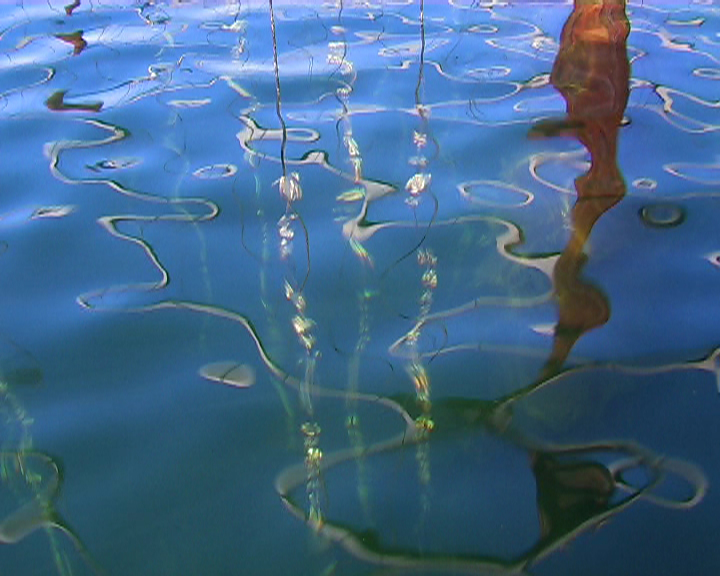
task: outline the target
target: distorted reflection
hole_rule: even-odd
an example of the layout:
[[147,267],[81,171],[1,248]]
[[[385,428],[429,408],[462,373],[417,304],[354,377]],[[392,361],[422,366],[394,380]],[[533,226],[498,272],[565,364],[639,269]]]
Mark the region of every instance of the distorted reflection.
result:
[[69,34],[60,34],[56,35],[57,38],[68,43],[72,45],[74,49],[74,55],[79,55],[87,47],[87,43],[83,36],[83,31],[77,31]]
[[[42,385],[43,375],[34,356],[20,348],[12,341],[0,339],[0,545],[19,544],[38,530],[45,530],[50,553],[58,574],[74,574],[77,567],[84,567],[97,576],[103,573],[79,536],[57,510],[56,504],[63,482],[62,468],[57,459],[34,448],[32,433],[33,418],[27,411],[21,400],[20,391]],[[63,534],[65,538],[56,538],[55,532]]]
[[93,112],[99,112],[103,106],[103,102],[96,102],[87,104],[77,103],[70,103],[65,101],[66,90],[60,90],[55,92],[47,99],[45,103],[48,109],[54,111],[70,111]]
[[[321,474],[324,455],[321,446],[321,428],[316,419],[313,399],[317,366],[320,356],[316,340],[316,324],[308,313],[304,289],[311,267],[311,260],[307,227],[295,204],[303,199],[303,193],[298,172],[288,173],[286,161],[288,138],[288,131],[282,109],[282,95],[275,13],[272,0],[268,0],[273,52],[273,69],[275,85],[275,110],[281,133],[280,152],[281,176],[275,182],[286,204],[284,213],[277,222],[281,259],[287,266],[283,280],[283,288],[286,299],[292,306],[294,314],[290,323],[304,351],[304,373],[299,386],[300,401],[307,419],[299,426],[303,440],[308,511],[307,520],[315,530],[319,530],[324,522],[322,480]],[[294,238],[298,222],[305,237],[307,273],[301,281],[296,277],[297,265],[293,257]]]
[[[677,121],[712,132],[717,124],[682,114],[693,97],[656,86],[661,102],[632,108],[632,97],[652,83],[629,78],[640,51],[633,42],[624,0],[577,0],[555,6],[493,2],[471,0],[301,3],[274,0],[149,0],[128,11],[78,1],[51,12],[43,42],[9,24],[7,62],[22,70],[0,96],[0,111],[12,120],[11,137],[34,131],[47,193],[28,206],[14,189],[12,160],[0,168],[8,205],[0,224],[14,234],[2,250],[21,237],[20,224],[48,228],[30,237],[37,258],[74,222],[80,229],[65,257],[58,248],[57,280],[43,297],[76,299],[80,312],[61,306],[37,344],[48,358],[77,351],[102,368],[47,364],[64,379],[43,404],[44,434],[58,433],[58,450],[79,452],[112,439],[106,467],[87,456],[91,494],[65,483],[59,459],[34,449],[16,387],[37,380],[37,370],[0,370],[0,414],[8,419],[0,437],[0,544],[21,544],[43,530],[59,563],[71,558],[82,574],[102,572],[57,510],[64,507],[85,535],[95,528],[106,566],[138,575],[172,561],[183,570],[183,549],[198,551],[203,572],[232,572],[239,560],[268,564],[246,573],[288,573],[272,563],[288,563],[298,573],[347,574],[377,569],[385,573],[527,574],[548,556],[577,568],[561,550],[581,534],[601,549],[615,542],[593,532],[614,516],[622,530],[644,529],[647,509],[691,509],[708,495],[707,462],[646,432],[653,416],[632,421],[652,396],[629,397],[667,374],[720,380],[720,350],[710,329],[682,349],[588,342],[627,322],[624,279],[611,261],[592,281],[586,275],[591,238],[605,247],[600,227],[628,209],[634,219],[624,249],[642,234],[674,234],[696,214],[663,192],[668,177],[713,187],[717,182],[717,160],[673,157],[663,166],[620,166],[617,142],[637,134],[623,118],[629,101],[634,120],[650,109],[672,131]],[[96,409],[96,394],[108,393],[109,413],[72,423],[64,410],[74,389]],[[637,17],[632,20],[665,51],[685,46]],[[699,265],[717,274],[720,249],[705,237]],[[545,10],[563,10],[559,43],[542,29]],[[106,356],[124,366],[139,348],[147,365],[105,369]],[[720,77],[703,61],[701,81]],[[205,549],[227,551],[214,566]],[[79,373],[90,381],[85,388],[68,382]],[[35,318],[50,316],[43,300]],[[313,545],[296,536],[307,528]],[[79,574],[58,565],[57,574]]]
[[64,9],[66,13],[67,16],[72,16],[74,10],[80,6],[81,4],[81,0],[73,0],[73,2],[65,6]]
[[[629,63],[625,44],[630,30],[623,0],[589,1],[577,0],[564,28],[550,79],[567,104],[567,114],[563,119],[539,121],[530,131],[530,138],[565,136],[579,139],[590,155],[590,169],[575,180],[577,199],[571,211],[571,236],[560,256],[553,260],[552,277],[559,313],[551,353],[536,381],[503,399],[485,401],[462,398],[443,398],[433,401],[433,419],[429,420],[429,399],[424,395],[392,397],[396,411],[405,411],[406,431],[401,435],[363,449],[362,456],[403,448],[413,443],[428,444],[450,432],[470,437],[470,430],[476,427],[490,432],[505,443],[508,449],[524,451],[535,483],[538,531],[534,544],[512,558],[488,553],[458,557],[386,550],[381,534],[361,532],[327,520],[319,531],[365,561],[398,568],[465,572],[522,573],[535,563],[553,553],[580,534],[601,525],[606,520],[641,499],[662,506],[681,509],[694,507],[704,496],[708,485],[704,473],[691,463],[661,457],[641,445],[627,441],[602,441],[563,445],[551,444],[513,423],[512,404],[532,397],[536,392],[548,386],[561,388],[571,383],[561,369],[576,341],[585,333],[608,322],[611,304],[601,289],[581,276],[587,258],[585,248],[595,222],[623,198],[627,189],[617,159],[618,136],[629,94]],[[292,495],[304,480],[300,466],[284,470],[275,485],[292,513],[307,520],[306,514]],[[415,382],[429,380],[415,346],[421,329],[426,325],[429,310],[425,311],[413,330],[400,341],[415,370],[410,372]],[[360,216],[346,223],[344,231],[351,240],[370,237],[360,227],[366,217],[368,198],[366,194]],[[325,473],[360,455],[353,449],[327,454],[321,468]],[[675,500],[659,497],[653,492],[667,481],[686,485],[686,493]],[[408,191],[414,195],[426,183],[418,173],[408,183]],[[429,470],[429,453],[426,448],[415,457]],[[420,470],[419,483],[428,482],[430,472]],[[418,258],[426,259],[424,248]],[[427,305],[433,298],[424,297]]]
[[626,186],[617,162],[617,140],[629,94],[629,65],[626,46],[629,29],[624,0],[576,0],[573,10],[562,31],[559,51],[549,79],[567,102],[567,117],[557,120],[539,122],[530,132],[531,137],[569,136],[577,138],[590,154],[590,170],[575,180],[577,199],[571,213],[571,237],[556,264],[552,274],[559,311],[559,318],[554,331],[553,350],[540,379],[544,380],[560,370],[577,340],[585,333],[606,323],[610,316],[610,303],[601,289],[582,277],[582,271],[587,259],[584,249],[593,227],[599,218],[619,202],[625,194]]

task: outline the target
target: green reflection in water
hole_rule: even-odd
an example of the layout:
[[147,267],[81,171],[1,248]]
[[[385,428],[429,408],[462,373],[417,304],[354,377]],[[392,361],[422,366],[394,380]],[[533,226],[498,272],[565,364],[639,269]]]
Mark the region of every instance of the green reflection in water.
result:
[[[56,509],[56,503],[63,481],[63,471],[57,459],[33,448],[31,429],[33,421],[20,402],[18,393],[23,387],[39,385],[42,380],[42,373],[27,353],[19,353],[13,344],[13,355],[3,360],[9,367],[0,373],[0,404],[2,448],[0,452],[0,544],[10,545],[19,543],[38,530],[43,529],[47,537],[51,554],[57,573],[62,576],[71,576],[89,569],[91,573],[100,576],[105,574],[91,555],[78,535]],[[58,534],[62,534],[71,545],[70,552]]]

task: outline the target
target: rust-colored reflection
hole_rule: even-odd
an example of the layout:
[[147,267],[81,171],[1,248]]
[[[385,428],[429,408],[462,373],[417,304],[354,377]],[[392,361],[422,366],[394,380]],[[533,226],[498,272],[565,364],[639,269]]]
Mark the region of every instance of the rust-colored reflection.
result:
[[80,6],[81,2],[81,0],[74,0],[73,2],[69,4],[64,7],[66,15],[68,16],[72,16],[73,12],[76,8]]
[[78,55],[87,47],[87,43],[83,37],[83,32],[84,31],[80,30],[69,34],[57,34],[55,37],[73,46],[73,54]]
[[575,180],[577,200],[571,212],[572,235],[556,265],[553,274],[559,317],[555,332],[552,352],[544,368],[541,380],[550,377],[560,370],[576,341],[586,332],[606,323],[611,315],[607,297],[599,288],[580,277],[586,258],[584,247],[596,221],[625,195],[626,186],[617,163],[617,146],[618,132],[628,99],[629,65],[626,46],[629,29],[624,0],[575,0],[574,7],[562,31],[559,51],[551,73],[551,82],[566,99],[567,115],[564,119],[540,122],[531,130],[530,137],[544,137],[570,135],[578,139],[587,149],[591,158],[590,170]]

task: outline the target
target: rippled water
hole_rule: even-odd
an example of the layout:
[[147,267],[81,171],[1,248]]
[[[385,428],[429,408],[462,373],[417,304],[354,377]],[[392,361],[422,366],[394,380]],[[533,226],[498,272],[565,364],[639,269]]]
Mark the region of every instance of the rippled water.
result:
[[511,574],[716,574],[720,568],[716,536],[720,525],[719,375],[720,207],[720,10],[716,2],[510,2],[466,0],[306,2],[146,2],[20,0],[0,6],[0,302],[0,575]]

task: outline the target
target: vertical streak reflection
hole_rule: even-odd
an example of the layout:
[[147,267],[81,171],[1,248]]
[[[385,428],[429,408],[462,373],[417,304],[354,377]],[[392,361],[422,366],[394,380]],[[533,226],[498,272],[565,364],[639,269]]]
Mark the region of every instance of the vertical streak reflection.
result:
[[281,91],[279,69],[277,45],[276,25],[274,13],[273,0],[268,0],[269,6],[271,30],[273,53],[273,61],[275,82],[276,94],[276,113],[281,126],[281,130],[282,136],[281,141],[280,158],[282,170],[282,176],[287,178],[286,161],[287,129],[282,113],[281,106]]
[[[370,339],[370,301],[373,294],[368,285],[367,267],[372,265],[372,259],[360,242],[351,237],[349,243],[361,266],[362,279],[357,299],[358,305],[358,336],[354,350],[348,364],[345,407],[347,412],[345,423],[351,448],[354,453],[358,477],[357,494],[366,518],[370,521],[371,511],[364,454],[367,448],[364,439],[358,407],[358,396],[360,384],[360,372],[364,351]],[[341,84],[335,91],[335,95],[341,107],[338,124],[342,131],[342,142],[353,170],[354,193],[360,190],[366,203],[369,192],[363,184],[363,161],[360,147],[354,137],[350,107],[350,97],[353,92],[357,78],[357,74],[354,64],[348,56],[349,47],[343,22],[344,0],[336,0],[338,26],[330,30],[339,38],[328,43],[328,64],[335,65],[342,76]]]
[[[426,438],[434,428],[432,416],[431,381],[418,349],[420,330],[431,310],[434,291],[437,286],[437,258],[431,249],[423,248],[418,251],[417,256],[418,265],[424,268],[422,279],[423,292],[420,298],[420,308],[416,324],[409,337],[410,349],[410,362],[407,368],[415,389],[416,401],[421,413],[416,419],[416,426],[421,438]],[[427,169],[428,162],[423,153],[427,144],[429,108],[423,105],[422,98],[424,83],[425,25],[424,0],[420,0],[419,10],[420,36],[419,70],[415,93],[415,103],[416,111],[421,121],[421,128],[413,133],[413,141],[416,147],[416,156],[409,162],[416,165],[417,173],[406,183],[406,190],[411,194],[407,201],[413,209],[418,205],[420,196],[430,187],[431,176]],[[422,517],[418,528],[421,528],[430,506],[429,487],[431,476],[429,444],[421,441],[416,448],[419,479],[422,487],[421,504]]]
[[418,106],[421,100],[421,89],[424,83],[424,65],[425,43],[426,45],[425,36],[424,3],[424,0],[420,0],[420,35],[421,43],[419,61],[419,69],[418,80],[416,85],[415,96],[416,106]]
[[285,298],[293,305],[295,313],[292,319],[292,327],[305,352],[304,359],[304,375],[300,382],[299,389],[300,402],[306,414],[307,419],[300,428],[303,438],[306,490],[309,505],[307,521],[317,531],[323,526],[323,515],[321,503],[321,493],[322,483],[321,476],[323,453],[320,447],[321,427],[315,418],[312,400],[316,365],[319,355],[315,345],[314,322],[306,313],[306,301],[302,293],[310,271],[309,239],[308,232],[299,214],[293,207],[293,203],[301,200],[303,195],[298,172],[288,174],[286,164],[287,128],[282,113],[282,100],[274,9],[272,0],[268,0],[269,6],[273,53],[273,62],[276,92],[276,113],[282,130],[280,157],[282,174],[277,182],[281,196],[286,200],[285,212],[278,222],[278,231],[280,238],[280,254],[282,260],[288,262],[292,254],[295,222],[299,222],[304,232],[307,255],[307,270],[305,278],[299,286],[289,268],[284,283]]

